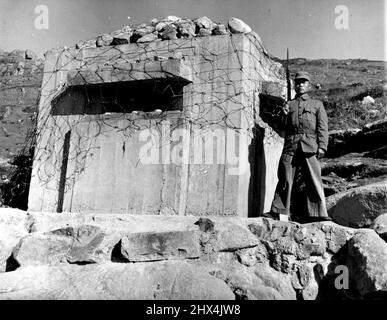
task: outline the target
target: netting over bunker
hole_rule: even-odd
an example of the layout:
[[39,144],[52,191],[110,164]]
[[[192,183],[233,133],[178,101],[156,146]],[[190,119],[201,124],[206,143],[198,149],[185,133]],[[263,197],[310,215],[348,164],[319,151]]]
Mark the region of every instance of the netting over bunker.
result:
[[29,196],[29,210],[34,211],[157,214],[244,216],[255,216],[269,208],[275,188],[277,167],[283,141],[260,117],[260,96],[271,82],[280,88],[276,95],[286,92],[282,66],[271,59],[255,32],[248,33],[213,35],[120,44],[97,47],[64,48],[47,52],[38,119],[38,131]]

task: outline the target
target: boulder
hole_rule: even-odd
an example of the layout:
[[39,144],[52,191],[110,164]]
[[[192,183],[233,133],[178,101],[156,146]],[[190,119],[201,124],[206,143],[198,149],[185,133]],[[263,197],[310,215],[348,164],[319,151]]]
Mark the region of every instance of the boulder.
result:
[[182,20],[177,23],[177,29],[179,33],[182,38],[190,38],[195,36],[195,23],[189,20]]
[[334,221],[342,225],[357,228],[368,227],[371,225],[375,218],[384,213],[387,212],[387,182],[382,182],[363,186],[338,194],[333,195],[331,199],[327,200],[327,204],[329,201],[328,212]]
[[81,41],[77,42],[75,46],[76,46],[76,49],[90,48],[95,47],[97,46],[96,41],[98,40],[95,38],[83,41]]
[[212,232],[208,242],[202,241],[207,244],[210,243],[214,251],[234,251],[245,248],[253,247],[258,245],[259,243],[258,239],[246,228],[237,224],[225,221],[223,224],[215,224],[214,232]]
[[223,230],[219,231],[217,236],[218,246],[218,251],[234,251],[238,249],[246,248],[255,246],[259,243],[254,235],[245,228],[243,228],[240,226],[231,224]]
[[322,169],[322,175],[326,176],[333,173],[337,176],[342,178],[346,178],[350,180],[355,180],[355,179],[385,175],[387,174],[387,160],[377,159],[365,157],[360,154],[355,153],[351,153],[337,158],[331,159],[323,159],[321,167]]
[[263,285],[273,289],[279,293],[282,299],[287,300],[296,300],[296,293],[293,289],[291,279],[287,276],[279,272],[275,271],[270,268],[266,267],[256,266],[254,270],[254,273],[257,278],[261,280]]
[[251,27],[246,24],[246,23],[239,19],[234,17],[232,17],[228,22],[228,26],[231,32],[235,34],[242,33],[249,33],[252,31]]
[[336,193],[342,192],[361,186],[387,180],[387,160],[370,158],[358,153],[351,153],[344,156],[332,159],[322,159],[321,163],[324,186],[324,191],[326,191],[326,197]]
[[[294,237],[298,229],[299,229],[298,224],[279,221],[274,220],[265,218],[261,218],[261,220],[257,220],[256,222],[249,224],[249,228],[252,233],[256,235],[266,246],[269,253],[273,259],[276,255],[289,254],[295,256],[297,256],[299,248],[297,243]],[[275,266],[274,266],[277,270],[279,269]]]
[[312,223],[301,225],[297,223],[289,223],[265,218],[261,218],[249,224],[249,229],[264,243],[265,243],[269,253],[273,259],[272,264],[277,270],[284,269],[283,262],[283,255],[291,255],[300,260],[308,259],[312,256],[324,256],[326,252],[332,254],[337,252],[341,249],[354,233],[353,229],[337,225],[332,222],[316,223]]
[[327,252],[332,254],[336,254],[340,249],[344,247],[348,240],[354,235],[355,231],[354,229],[344,227],[336,224],[332,222],[326,222],[328,223],[315,224],[313,225],[319,226],[320,230],[324,232],[327,247],[326,248]]
[[[348,188],[352,188],[351,184],[347,183],[347,180],[338,176],[334,173],[333,172],[326,176],[322,176],[322,179],[325,197],[328,197],[334,194],[348,190]],[[357,187],[357,184],[356,186],[353,187]]]
[[181,20],[182,19],[176,16],[171,15],[169,16],[168,16],[161,20],[163,22],[171,23],[175,23]]
[[225,281],[235,294],[237,300],[296,300],[296,294],[292,286],[290,277],[272,269],[266,264],[260,264],[249,268],[243,267],[234,261],[230,261],[226,264],[220,264],[207,267],[208,272],[216,277]]
[[369,152],[376,149],[385,147],[385,142],[387,139],[387,119],[382,119],[365,125],[360,129],[334,130],[329,132],[329,142],[326,157],[338,157],[338,156],[353,152]]
[[177,39],[177,32],[176,28],[172,25],[169,24],[164,27],[162,32],[161,33],[161,38],[164,40],[170,40]]
[[129,26],[123,26],[121,29],[114,32],[113,31],[113,35],[115,33],[132,33],[133,31],[131,27]]
[[77,227],[71,226],[62,228],[45,233],[34,232],[24,237],[14,249],[12,253],[12,258],[17,262],[18,266],[41,265],[54,265],[66,263],[79,264],[84,264],[115,260],[111,253],[123,235],[116,231],[112,231],[106,234],[98,227],[89,225],[82,225]]
[[382,238],[386,241],[387,241],[387,212],[377,217],[373,222],[371,226],[376,233]]
[[25,59],[28,60],[36,60],[37,58],[37,57],[36,53],[29,49],[28,48],[25,52]]
[[[13,73],[13,75],[15,75],[19,76],[24,74],[25,66],[25,62],[23,61],[19,61],[18,63],[17,61],[16,67]],[[5,133],[4,131],[5,127],[4,129],[3,127],[3,131],[5,135],[6,137],[10,135],[5,131]]]
[[101,228],[90,225],[83,225],[76,227],[68,227],[52,231],[47,234],[54,235],[63,236],[70,239],[71,245],[66,254],[66,260],[70,263],[94,263],[98,261],[105,260],[109,261],[111,257],[111,253],[115,244],[117,243],[118,237],[112,242],[105,239],[106,235]]
[[199,29],[201,28],[206,29],[212,31],[215,25],[212,21],[212,20],[205,16],[198,18],[194,21],[196,25]]
[[119,30],[118,31],[111,33],[113,39],[110,45],[117,45],[128,44],[131,40],[132,34],[133,34],[132,30],[125,31]]
[[268,253],[266,247],[262,244],[264,243],[259,242],[259,243],[256,247],[250,248],[246,248],[236,251],[237,258],[240,263],[246,266],[250,267],[255,265],[258,263],[264,263],[268,261]]
[[[320,297],[320,291],[323,291],[320,287],[321,280],[325,277],[328,271],[328,267],[330,263],[330,259],[323,259],[315,263],[307,263],[302,267],[306,268],[304,270],[304,275],[308,274],[309,276],[308,281],[304,283],[303,287],[301,292],[303,300],[318,300]],[[308,271],[305,270],[308,269]]]
[[12,51],[7,55],[13,57],[14,57],[18,60],[24,60],[25,58],[25,52],[24,50],[16,49]]
[[28,234],[29,228],[29,216],[23,211],[16,209],[5,208],[1,208],[0,211],[0,272],[8,271],[9,268],[13,268],[13,266],[10,266],[11,261],[9,259],[15,246],[17,245],[22,238]]
[[202,28],[200,28],[197,35],[200,37],[203,37],[212,35],[212,31],[208,29]]
[[72,241],[69,237],[50,235],[32,234],[25,236],[12,251],[12,259],[16,261],[16,264],[21,267],[36,265],[53,265],[62,263],[66,263],[66,254],[71,249]]
[[361,296],[369,295],[387,291],[387,244],[372,230],[361,230],[354,235],[348,242],[348,253],[347,264],[349,273],[350,281]]
[[150,22],[150,25],[154,27],[156,27],[156,26],[158,23],[159,22],[157,18],[153,18]]
[[133,34],[139,37],[140,38],[155,31],[155,27],[151,26],[143,26],[134,30]]
[[154,263],[137,263],[133,264],[111,263],[81,266],[70,265],[54,266],[31,266],[11,272],[0,274],[0,299],[57,300],[133,300],[137,299],[146,300],[176,300],[180,299],[189,300],[234,300],[235,296],[225,282],[210,275],[199,267],[195,267],[186,262],[174,261],[166,261]]
[[327,152],[325,156],[330,157],[337,157],[346,153],[352,152],[350,150],[351,147],[353,150],[353,144],[352,142],[355,138],[358,133],[361,132],[361,129],[350,128],[345,130],[335,130],[329,131],[329,139],[328,148]]
[[147,34],[143,36],[137,40],[137,43],[142,43],[155,41],[155,40],[159,39],[157,34],[152,33],[148,33],[150,34]]
[[313,276],[313,272],[312,271],[304,261],[303,262],[299,262],[297,261],[291,265],[291,281],[292,285],[295,290],[302,290],[307,287],[309,283],[310,283]]
[[155,30],[159,32],[162,32],[164,28],[169,24],[165,22],[160,22],[155,26]]
[[96,45],[98,47],[110,46],[113,41],[113,36],[109,34],[105,34],[98,37],[97,36]]
[[230,33],[226,28],[227,27],[223,24],[219,24],[215,26],[213,30],[213,34],[216,35],[226,35]]
[[321,229],[321,224],[312,223],[314,224],[307,224],[301,227],[295,232],[294,237],[298,243],[297,254],[298,259],[305,259],[311,256],[323,256],[326,251],[327,246],[325,233]]
[[[284,300],[284,299],[278,291],[270,287],[259,284],[255,284],[251,286],[248,286],[245,294],[244,298],[248,300]],[[291,299],[286,299],[289,300]]]
[[141,233],[130,234],[122,238],[120,248],[122,256],[129,262],[135,262],[152,261],[172,259],[198,258],[200,254],[199,238],[197,233],[193,231],[177,232]]

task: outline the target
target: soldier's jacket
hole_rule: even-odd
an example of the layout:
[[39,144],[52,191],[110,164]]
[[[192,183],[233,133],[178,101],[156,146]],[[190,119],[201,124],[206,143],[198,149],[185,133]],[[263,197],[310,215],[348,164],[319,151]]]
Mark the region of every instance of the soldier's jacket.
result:
[[285,142],[283,152],[283,154],[294,154],[299,144],[301,146],[303,153],[317,153],[317,149],[320,148],[326,151],[328,144],[328,118],[322,102],[311,98],[308,94],[305,94],[300,97],[288,102],[289,108],[289,112],[285,119]]

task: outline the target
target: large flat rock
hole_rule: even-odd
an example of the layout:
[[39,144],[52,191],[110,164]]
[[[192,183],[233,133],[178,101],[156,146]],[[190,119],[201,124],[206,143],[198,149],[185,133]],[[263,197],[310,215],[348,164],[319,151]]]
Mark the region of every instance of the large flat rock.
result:
[[99,228],[91,225],[84,225],[77,227],[70,227],[54,230],[50,232],[44,233],[37,232],[31,233],[22,238],[12,253],[12,259],[16,261],[19,266],[42,265],[55,265],[65,263],[75,263],[80,264],[95,263],[105,261],[111,261],[111,257],[114,247],[120,239],[120,234],[111,233],[107,235]]
[[328,212],[335,222],[341,225],[357,228],[368,227],[372,224],[376,217],[387,212],[387,181],[367,185],[350,190],[349,191],[333,195],[327,199],[328,208]]
[[131,262],[152,261],[171,259],[199,258],[200,252],[199,237],[197,232],[191,231],[179,232],[160,232],[140,233],[130,234],[122,238],[121,243],[121,250],[122,256]]
[[335,157],[352,152],[362,152],[380,148],[385,146],[385,142],[387,137],[387,120],[384,119],[367,124],[360,129],[335,130],[329,132],[329,147],[327,153],[327,157]]
[[13,250],[22,238],[28,234],[29,226],[29,220],[30,216],[24,211],[19,210],[15,209],[3,208],[0,211],[0,272],[6,271],[7,267],[7,260],[11,255]]
[[13,299],[56,300],[60,299],[69,300],[101,300],[120,299],[127,300],[142,299],[146,300],[163,299],[201,299],[205,300],[212,299],[230,300],[236,298],[225,282],[210,275],[200,268],[194,267],[186,262],[168,261],[166,262],[126,264],[115,263],[81,266],[72,265],[62,266],[32,266],[20,269],[16,271],[0,274],[0,299]]
[[356,233],[348,243],[348,255],[347,264],[349,267],[349,276],[355,284],[356,289],[360,294],[364,296],[368,294],[375,294],[383,292],[387,293],[387,244],[372,230],[365,229]]
[[375,230],[376,233],[386,241],[387,241],[387,213],[386,213],[377,217],[374,221],[371,227]]

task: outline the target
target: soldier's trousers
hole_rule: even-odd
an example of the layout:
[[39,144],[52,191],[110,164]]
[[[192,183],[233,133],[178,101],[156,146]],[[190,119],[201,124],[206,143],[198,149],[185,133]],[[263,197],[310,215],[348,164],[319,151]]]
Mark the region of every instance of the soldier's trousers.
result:
[[[304,211],[303,215],[307,215],[307,217],[328,217],[326,206],[322,180],[321,175],[321,167],[316,155],[308,155],[298,150],[294,155],[282,154],[278,169],[278,179],[279,179],[272,204],[271,211],[277,213],[290,215],[292,188],[294,183],[296,172],[301,174],[303,180],[305,185],[305,189],[306,197],[305,202],[302,207],[306,208],[306,214]],[[292,212],[292,215],[297,215],[300,213]]]

